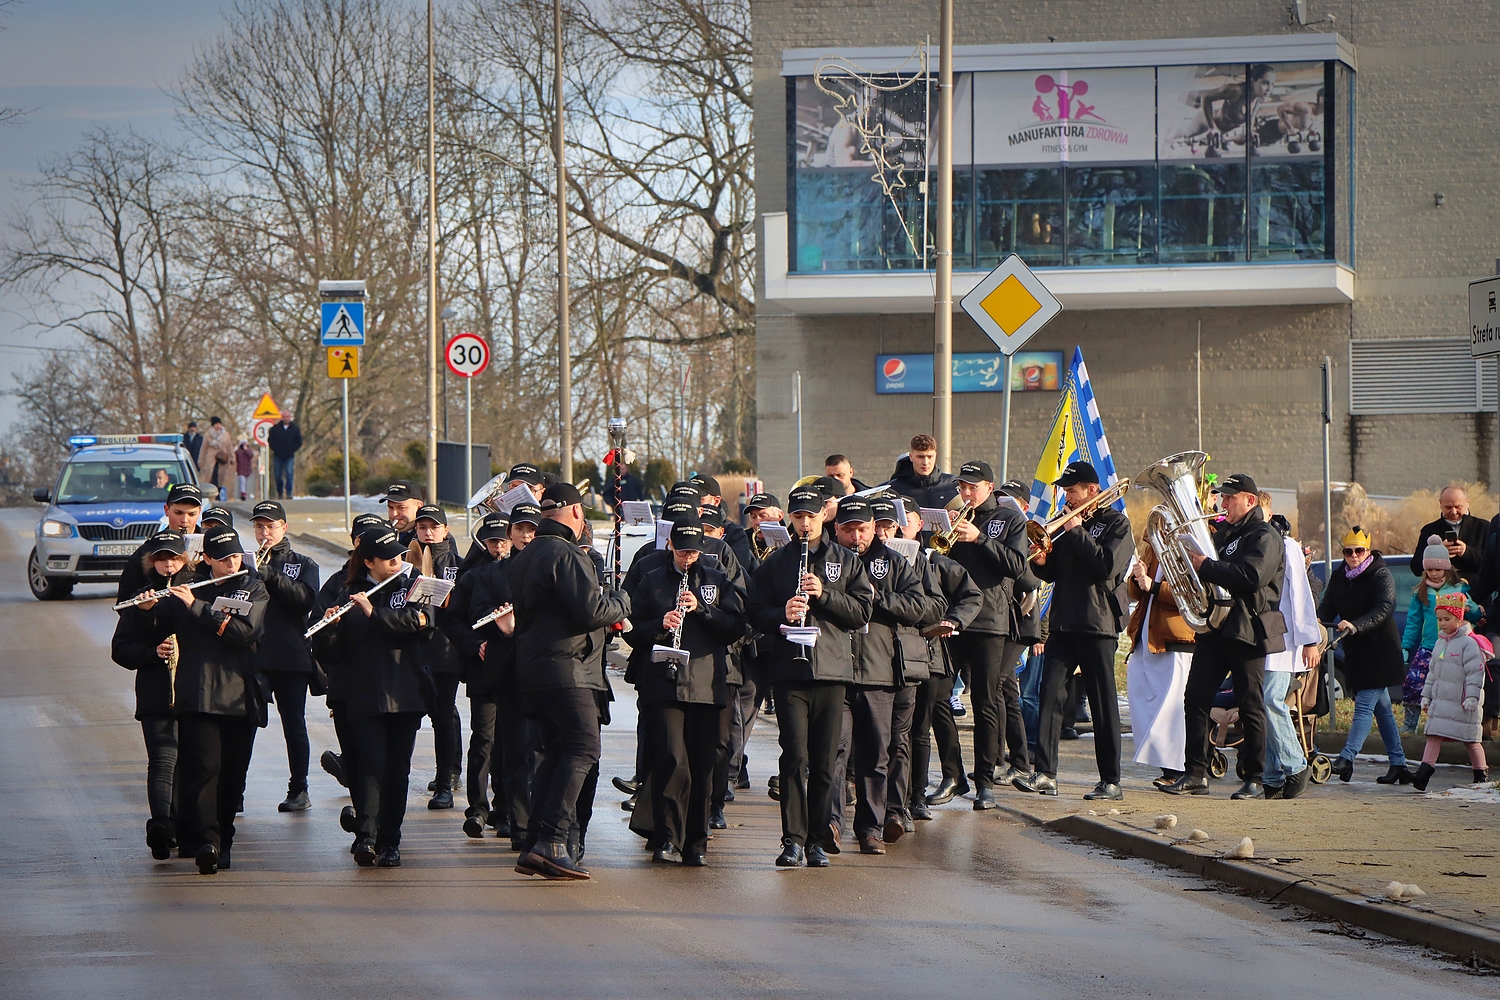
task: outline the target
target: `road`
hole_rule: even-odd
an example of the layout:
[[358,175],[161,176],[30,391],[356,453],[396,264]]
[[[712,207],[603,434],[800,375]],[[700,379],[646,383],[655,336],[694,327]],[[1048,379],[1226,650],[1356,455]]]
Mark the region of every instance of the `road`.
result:
[[[430,735],[419,736],[401,870],[357,869],[336,819],[343,791],[314,765],[312,812],[282,816],[274,808],[285,792],[285,754],[276,719],[259,736],[231,872],[199,877],[190,861],[152,862],[144,845],[145,763],[129,674],[108,660],[114,618],[106,587],[79,587],[73,600],[42,605],[27,593],[23,573],[34,511],[5,510],[0,519],[0,997],[154,998],[171,995],[546,998],[1000,995],[1017,997],[1305,995],[1314,981],[1321,997],[1492,995],[1493,984],[1408,947],[1349,940],[1288,908],[1276,909],[1134,861],[1122,861],[955,803],[879,859],[843,854],[830,870],[776,870],[778,813],[761,791],[775,742],[760,733],[750,747],[757,788],[729,808],[731,827],[712,842],[709,869],[653,868],[605,785],[588,842],[592,883],[548,883],[516,875],[500,840],[470,841],[460,833],[461,811],[429,813],[423,790],[433,767]],[[633,753],[634,704],[625,698],[605,736],[604,775],[627,773]],[[334,738],[320,698],[309,706],[314,756]]]

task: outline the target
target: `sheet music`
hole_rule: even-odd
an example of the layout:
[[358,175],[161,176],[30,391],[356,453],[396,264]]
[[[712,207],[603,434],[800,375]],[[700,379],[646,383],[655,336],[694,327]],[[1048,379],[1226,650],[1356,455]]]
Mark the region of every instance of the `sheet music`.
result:
[[652,524],[653,518],[651,504],[647,501],[621,501],[622,523],[627,526],[634,527]]
[[434,577],[424,576],[418,576],[407,593],[407,602],[432,605],[441,605],[447,598],[456,583]]
[[652,645],[652,662],[661,663],[675,662],[682,666],[686,666],[690,658],[689,650],[660,645]]
[[942,532],[949,530],[952,526],[951,514],[948,510],[940,508],[933,508],[921,507],[920,511],[923,522],[923,530]]
[[820,630],[815,626],[803,626],[782,625],[779,629],[786,639],[796,645],[809,647],[815,646]]
[[522,483],[503,494],[495,504],[501,513],[508,515],[512,508],[519,503],[525,502],[536,503],[536,496],[526,484]]
[[910,563],[914,564],[920,551],[920,542],[914,539],[893,538],[885,541],[886,547],[904,557]]
[[666,549],[670,534],[673,522],[669,520],[662,519],[656,521],[656,527],[655,548],[659,550]]
[[211,607],[211,611],[219,611],[229,614],[244,617],[248,617],[252,608],[252,602],[224,596],[220,596],[215,599]]
[[791,543],[791,537],[787,528],[783,525],[772,522],[764,522],[759,529],[762,539],[774,549]]

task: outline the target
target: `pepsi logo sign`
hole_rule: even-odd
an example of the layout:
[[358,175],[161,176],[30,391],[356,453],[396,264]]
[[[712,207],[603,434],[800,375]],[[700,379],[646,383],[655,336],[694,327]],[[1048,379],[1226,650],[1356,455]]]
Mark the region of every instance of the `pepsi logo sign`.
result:
[[901,380],[906,374],[907,370],[907,366],[905,362],[899,358],[888,358],[884,364],[883,369],[883,374],[886,379],[891,380]]

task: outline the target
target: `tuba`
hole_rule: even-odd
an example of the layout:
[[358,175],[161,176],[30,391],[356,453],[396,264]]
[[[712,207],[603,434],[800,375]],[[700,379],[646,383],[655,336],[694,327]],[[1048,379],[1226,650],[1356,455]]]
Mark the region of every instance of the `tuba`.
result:
[[1170,586],[1182,619],[1196,632],[1203,633],[1221,625],[1228,614],[1230,603],[1229,595],[1222,587],[1204,585],[1189,560],[1183,536],[1191,536],[1194,546],[1210,558],[1216,558],[1216,550],[1206,523],[1211,516],[1204,513],[1198,482],[1200,470],[1209,456],[1199,451],[1189,451],[1164,458],[1141,472],[1135,479],[1136,484],[1154,489],[1165,498],[1165,503],[1155,506],[1150,513],[1144,535],[1158,557],[1164,581]]

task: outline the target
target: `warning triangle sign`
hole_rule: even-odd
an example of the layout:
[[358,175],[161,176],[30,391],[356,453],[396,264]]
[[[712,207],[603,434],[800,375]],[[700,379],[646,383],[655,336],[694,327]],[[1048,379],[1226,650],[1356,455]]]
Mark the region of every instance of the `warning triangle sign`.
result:
[[266,393],[262,397],[252,416],[253,421],[263,419],[276,420],[280,419],[280,409],[270,394]]

